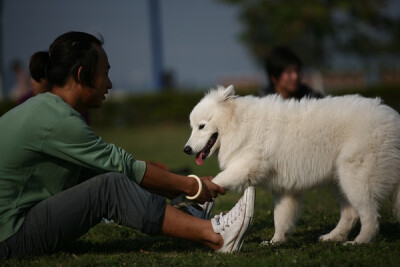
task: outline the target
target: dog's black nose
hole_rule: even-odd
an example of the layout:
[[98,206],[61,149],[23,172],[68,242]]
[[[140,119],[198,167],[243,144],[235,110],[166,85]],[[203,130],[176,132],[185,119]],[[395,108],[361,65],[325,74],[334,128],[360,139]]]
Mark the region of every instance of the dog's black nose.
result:
[[185,146],[183,151],[187,154],[190,155],[192,154],[192,148],[189,146]]

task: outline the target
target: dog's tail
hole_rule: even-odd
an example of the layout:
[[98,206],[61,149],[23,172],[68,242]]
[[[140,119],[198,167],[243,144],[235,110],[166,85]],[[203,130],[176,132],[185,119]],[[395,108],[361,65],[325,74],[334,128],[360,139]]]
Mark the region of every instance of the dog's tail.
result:
[[395,188],[393,195],[393,213],[399,223],[400,223],[400,182]]

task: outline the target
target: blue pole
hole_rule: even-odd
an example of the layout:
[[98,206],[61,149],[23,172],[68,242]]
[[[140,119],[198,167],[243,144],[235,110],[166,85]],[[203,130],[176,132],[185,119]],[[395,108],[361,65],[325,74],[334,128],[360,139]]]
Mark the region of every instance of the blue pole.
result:
[[3,98],[5,98],[5,94],[3,78],[3,2],[4,1],[0,0],[0,100]]
[[149,0],[150,22],[151,45],[152,63],[152,74],[153,85],[159,92],[163,87],[163,63],[162,42],[161,25],[159,0]]

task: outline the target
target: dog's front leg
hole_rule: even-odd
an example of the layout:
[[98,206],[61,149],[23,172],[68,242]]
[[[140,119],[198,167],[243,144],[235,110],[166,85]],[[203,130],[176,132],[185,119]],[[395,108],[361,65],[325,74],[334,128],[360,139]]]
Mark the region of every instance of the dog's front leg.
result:
[[299,214],[300,210],[300,197],[296,195],[292,194],[284,194],[280,195],[274,194],[274,219],[275,233],[273,237],[270,242],[273,243],[282,243],[286,242],[290,234],[293,229]]
[[[252,180],[254,173],[250,170],[253,169],[249,164],[235,163],[235,165],[231,166],[218,174],[213,180],[213,182],[223,187],[228,190],[238,191],[238,192],[242,191],[249,186],[253,185]],[[242,166],[247,166],[245,168]]]

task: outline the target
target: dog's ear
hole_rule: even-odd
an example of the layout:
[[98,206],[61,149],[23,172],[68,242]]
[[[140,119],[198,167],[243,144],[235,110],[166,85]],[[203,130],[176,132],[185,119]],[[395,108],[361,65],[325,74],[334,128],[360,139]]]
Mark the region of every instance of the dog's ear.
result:
[[227,101],[235,97],[234,85],[233,87],[233,85],[229,85],[227,88],[223,89],[221,96],[221,97],[223,101]]

